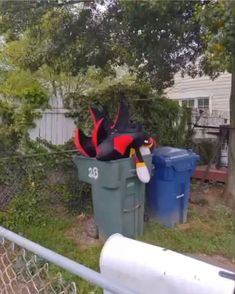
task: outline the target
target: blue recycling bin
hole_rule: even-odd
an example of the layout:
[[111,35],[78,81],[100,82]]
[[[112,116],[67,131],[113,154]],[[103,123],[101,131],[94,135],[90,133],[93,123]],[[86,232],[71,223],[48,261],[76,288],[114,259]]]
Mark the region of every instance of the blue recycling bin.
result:
[[199,160],[199,156],[190,150],[167,147],[160,147],[154,150],[153,157],[154,172],[150,182],[146,188],[146,202],[148,214],[150,218],[155,219],[164,226],[168,227],[172,227],[178,224],[186,222],[187,216],[190,187],[190,178],[195,170],[197,161]]

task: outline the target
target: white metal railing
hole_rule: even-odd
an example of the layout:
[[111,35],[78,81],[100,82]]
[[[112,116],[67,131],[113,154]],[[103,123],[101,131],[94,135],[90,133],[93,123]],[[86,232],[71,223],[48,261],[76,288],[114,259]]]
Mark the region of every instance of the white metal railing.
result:
[[103,276],[101,274],[74,261],[50,250],[21,236],[20,236],[15,233],[0,226],[0,238],[5,239],[27,250],[68,271],[104,289],[109,291],[114,294],[134,294],[134,292],[112,282]]

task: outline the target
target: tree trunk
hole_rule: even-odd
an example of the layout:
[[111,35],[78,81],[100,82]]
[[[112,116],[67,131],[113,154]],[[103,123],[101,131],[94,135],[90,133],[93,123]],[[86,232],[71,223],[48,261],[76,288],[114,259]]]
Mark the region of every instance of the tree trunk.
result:
[[[226,190],[226,194],[228,202],[232,208],[233,220],[233,231],[232,250],[233,258],[235,258],[235,44],[234,40],[235,24],[235,3],[234,1],[230,1],[230,6],[232,11],[232,15],[231,22],[232,20],[231,32],[230,32],[233,38],[232,53],[231,51],[232,59],[232,71],[231,69],[232,76],[231,83],[230,106],[230,122],[229,143],[229,161],[228,180]],[[235,294],[235,287],[234,290],[233,294]]]
[[227,191],[230,196],[234,201],[235,203],[235,75],[233,71],[232,76],[230,102],[230,122],[229,141],[229,169],[228,178]]
[[[231,71],[232,75],[231,84],[230,105],[230,123],[229,144],[229,167],[228,176],[227,191],[227,195],[229,202],[231,205],[233,209],[234,212],[235,210],[235,42],[231,52],[232,58],[232,69]],[[230,3],[232,12],[232,16],[235,16],[235,2],[231,1]],[[234,18],[232,17],[231,35],[233,36],[235,27]]]
[[233,58],[233,64],[232,77],[231,84],[230,105],[230,123],[229,144],[229,171],[228,176],[227,191],[227,195],[229,203],[231,203],[234,208],[235,198],[235,67],[234,56]]
[[[229,137],[229,170],[227,188],[227,193],[226,193],[228,205],[232,207],[233,221],[233,231],[232,252],[234,260],[235,258],[235,58],[233,55],[232,76],[232,84],[231,88],[230,105],[230,128],[231,126]],[[232,294],[235,294],[235,289],[234,287],[234,293]]]

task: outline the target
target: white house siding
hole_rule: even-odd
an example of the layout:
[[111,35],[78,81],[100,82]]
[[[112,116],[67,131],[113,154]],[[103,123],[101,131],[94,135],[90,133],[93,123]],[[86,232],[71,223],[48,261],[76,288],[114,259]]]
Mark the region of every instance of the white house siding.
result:
[[[175,75],[175,82],[174,86],[166,90],[166,94],[168,98],[181,101],[186,99],[193,99],[197,100],[197,98],[202,97],[209,97],[209,109],[203,114],[198,122],[199,125],[210,126],[217,126],[225,124],[229,124],[229,103],[231,87],[231,75],[228,73],[222,73],[219,77],[212,81],[209,77],[205,76],[193,78],[186,76],[183,79],[179,73]],[[218,130],[197,128],[196,133],[194,137],[196,139],[209,139],[207,138],[215,139],[216,135],[208,134],[208,131],[212,131],[218,134]],[[197,109],[194,110],[193,122],[196,122]]]
[[74,133],[76,127],[73,120],[70,118],[66,117],[67,110],[63,106],[62,99],[56,98],[52,98],[49,103],[51,108],[46,110],[42,113],[42,117],[36,121],[36,127],[29,130],[30,138],[34,140],[38,138],[43,139],[54,145],[61,145],[65,143],[73,137]]
[[229,118],[229,101],[231,86],[231,75],[228,73],[223,73],[217,78],[213,81],[207,76],[192,78],[188,76],[182,78],[180,74],[176,74],[175,78],[175,82],[174,86],[166,90],[167,96],[171,99],[177,100],[189,98],[205,97],[209,97],[210,109],[210,115],[221,116],[219,117]]

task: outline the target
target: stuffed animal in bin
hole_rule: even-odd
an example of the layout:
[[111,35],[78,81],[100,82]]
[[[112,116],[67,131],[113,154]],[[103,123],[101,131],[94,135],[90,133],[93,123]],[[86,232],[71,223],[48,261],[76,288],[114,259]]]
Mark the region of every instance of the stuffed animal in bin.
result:
[[156,147],[156,141],[144,132],[141,125],[139,124],[130,123],[129,118],[129,112],[126,104],[122,100],[119,105],[119,110],[114,122],[113,124],[107,117],[104,112],[95,107],[90,107],[90,113],[92,117],[94,126],[91,138],[87,136],[78,128],[75,130],[75,144],[77,148],[81,153],[83,155],[87,157],[94,157],[98,160],[105,161],[115,160],[135,156],[137,175],[141,182],[148,183],[150,180],[150,174],[143,158],[144,155],[151,154],[152,150]]

